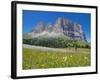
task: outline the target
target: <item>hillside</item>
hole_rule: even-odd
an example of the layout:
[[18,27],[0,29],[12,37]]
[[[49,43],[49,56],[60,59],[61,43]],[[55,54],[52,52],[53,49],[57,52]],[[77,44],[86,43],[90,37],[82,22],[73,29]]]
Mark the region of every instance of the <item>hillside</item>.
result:
[[31,32],[25,33],[23,35],[23,43],[26,44],[34,45],[39,46],[49,47],[58,48],[74,47],[83,47],[90,48],[90,43],[87,42],[84,32],[82,29],[82,26],[79,24],[75,22],[73,22],[70,20],[60,17],[61,18],[59,18],[56,20],[54,25],[52,25],[49,23],[48,25],[44,25],[44,23],[43,22],[39,22],[36,27],[31,30]]

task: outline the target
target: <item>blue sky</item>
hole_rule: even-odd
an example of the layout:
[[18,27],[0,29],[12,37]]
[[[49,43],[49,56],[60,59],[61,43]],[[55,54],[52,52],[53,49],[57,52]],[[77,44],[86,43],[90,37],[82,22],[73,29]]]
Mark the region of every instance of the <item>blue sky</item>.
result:
[[49,23],[52,23],[50,24],[54,25],[56,20],[60,17],[63,17],[72,21],[78,23],[82,25],[82,28],[86,36],[86,38],[89,42],[91,37],[91,31],[90,33],[91,29],[91,20],[90,22],[91,18],[91,15],[88,13],[78,13],[64,12],[55,12],[43,11],[39,11],[27,10],[23,10],[23,17],[22,15],[23,23],[23,33],[26,33],[31,31],[32,29],[32,28],[36,27],[36,26],[40,21],[44,22],[45,26],[46,25]]

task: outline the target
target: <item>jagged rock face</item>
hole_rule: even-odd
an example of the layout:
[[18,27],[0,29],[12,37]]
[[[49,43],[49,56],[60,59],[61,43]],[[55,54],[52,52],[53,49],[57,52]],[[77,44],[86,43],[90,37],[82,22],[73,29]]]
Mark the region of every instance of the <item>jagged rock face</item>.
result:
[[44,26],[43,22],[40,22],[35,29],[34,28],[30,34],[30,35],[34,36],[35,33],[35,37],[37,33],[38,35],[41,34],[39,35],[44,34],[46,35],[47,33],[47,35],[52,33],[57,34],[63,34],[63,35],[75,40],[79,40],[86,41],[86,38],[84,33],[82,29],[82,26],[81,25],[71,21],[62,17],[59,17],[55,22],[54,26],[49,23],[47,26]]
[[39,22],[36,27],[37,28],[33,29],[33,32],[38,33],[40,33],[44,31],[45,29],[44,23],[43,22]]
[[58,19],[55,24],[54,27],[54,31],[57,33],[63,33],[63,27],[62,22],[62,18],[58,18]]
[[45,29],[47,32],[52,32],[53,30],[53,26],[49,23]]

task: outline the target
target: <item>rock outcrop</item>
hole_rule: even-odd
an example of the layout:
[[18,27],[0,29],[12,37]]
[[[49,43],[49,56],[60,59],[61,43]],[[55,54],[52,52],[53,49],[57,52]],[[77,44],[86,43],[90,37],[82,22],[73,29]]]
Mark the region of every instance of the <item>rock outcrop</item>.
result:
[[[59,17],[55,22],[55,23],[56,24],[52,25],[49,23],[45,26],[43,22],[41,22],[38,24],[37,24],[36,28],[32,29],[32,31],[28,33],[28,34],[32,36],[32,38],[36,37],[45,36],[49,36],[52,32],[53,34],[52,35],[53,37],[55,35],[53,35],[54,34],[58,36],[64,35],[65,36],[70,38],[74,40],[79,40],[86,41],[86,38],[84,32],[82,28],[82,25],[79,24],[75,22],[73,22],[70,20],[66,19],[62,17]],[[62,35],[57,35],[60,34]]]

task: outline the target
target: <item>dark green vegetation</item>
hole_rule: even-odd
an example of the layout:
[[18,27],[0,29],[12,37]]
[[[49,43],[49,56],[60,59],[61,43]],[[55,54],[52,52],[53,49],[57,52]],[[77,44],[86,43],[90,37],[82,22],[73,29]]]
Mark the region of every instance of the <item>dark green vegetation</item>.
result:
[[49,51],[43,51],[35,49],[33,49],[23,48],[23,69],[32,69],[47,68],[53,68],[68,67],[79,67],[90,66],[91,64],[90,59],[91,61],[90,56],[90,49],[82,48],[78,48],[76,53],[72,48],[69,50],[73,50],[71,52],[67,51],[70,49],[68,48],[66,48],[66,52]]
[[48,38],[43,38],[39,37],[41,38],[26,39],[23,39],[23,43],[26,44],[40,46],[42,46],[56,48],[65,48],[70,47],[83,48],[90,48],[90,43],[89,43],[85,41],[77,40],[73,40],[66,37],[58,37],[54,38],[56,37],[52,38],[54,37]]

